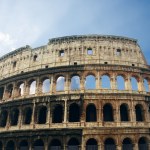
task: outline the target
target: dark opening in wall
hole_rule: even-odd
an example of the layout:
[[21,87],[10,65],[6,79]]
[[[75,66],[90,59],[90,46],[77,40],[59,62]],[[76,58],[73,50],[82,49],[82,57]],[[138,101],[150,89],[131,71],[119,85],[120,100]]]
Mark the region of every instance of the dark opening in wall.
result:
[[137,121],[141,122],[145,120],[144,119],[143,109],[142,105],[138,104],[135,106],[136,120]]
[[16,109],[14,109],[11,111],[10,118],[10,125],[13,126],[17,125],[18,123],[19,111],[16,107]]
[[29,149],[28,144],[29,143],[25,140],[24,140],[20,142],[19,146],[19,150],[28,150]]
[[108,64],[108,62],[104,62],[104,64]]
[[121,121],[129,121],[128,107],[126,104],[122,104],[120,107],[120,113]]
[[47,111],[47,107],[46,106],[42,106],[38,111],[38,124],[45,124],[46,122]]
[[34,62],[37,61],[38,56],[36,54],[35,56],[34,54],[33,59]]
[[33,150],[44,150],[44,142],[40,139],[39,139],[35,141],[33,145]]
[[74,62],[74,65],[77,65],[77,62]]
[[45,68],[48,68],[48,65],[46,65]]
[[135,64],[132,64],[132,66],[135,66]]
[[49,145],[48,150],[61,150],[61,142],[57,139],[53,139]]
[[13,141],[8,141],[8,142],[6,146],[6,150],[15,150],[15,145]]
[[94,104],[89,104],[86,109],[86,122],[96,122],[97,120],[97,115],[96,108]]
[[87,49],[87,54],[89,55],[93,55],[93,50],[90,48]]
[[121,49],[117,49],[116,51],[116,55],[119,56],[121,56]]
[[17,63],[15,60],[13,63],[13,68],[15,68]]
[[52,122],[53,123],[62,123],[63,119],[63,114],[64,116],[63,112],[63,108],[62,105],[58,105],[60,104],[56,105],[53,111]]
[[80,120],[80,109],[78,105],[79,104],[74,103],[70,105],[69,110],[69,122],[79,122]]
[[93,138],[89,139],[86,143],[86,150],[98,150],[98,145],[97,141]]
[[103,120],[106,121],[111,121],[109,122],[114,121],[113,116],[113,109],[111,105],[109,104],[105,104],[103,108]]
[[122,149],[123,150],[133,150],[133,146],[132,142],[130,138],[126,138],[123,140]]
[[7,88],[8,98],[11,98],[12,97],[13,89],[13,85],[11,83]]
[[4,99],[3,98],[4,92],[4,87],[0,87],[0,100]]
[[24,124],[30,124],[31,123],[32,115],[32,109],[29,107],[25,109],[24,112]]
[[60,50],[59,52],[59,56],[62,57],[64,56],[64,50]]
[[8,114],[9,113],[5,110],[3,110],[2,112],[1,110],[0,117],[0,127],[5,127],[7,122]]
[[116,146],[115,141],[111,138],[109,138],[105,140],[104,145],[105,150],[116,150]]

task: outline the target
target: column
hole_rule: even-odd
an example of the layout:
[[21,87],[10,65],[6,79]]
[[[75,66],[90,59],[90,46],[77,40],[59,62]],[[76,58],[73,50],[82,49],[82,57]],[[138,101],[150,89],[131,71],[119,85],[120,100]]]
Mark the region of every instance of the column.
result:
[[35,101],[33,105],[32,120],[31,123],[33,126],[34,129],[35,127],[35,122],[36,124],[35,120],[35,116],[36,118],[35,114],[35,110],[36,106]]
[[22,115],[22,109],[23,108],[19,107],[19,114],[18,121],[19,129],[20,129],[22,124],[22,120],[23,116],[22,117],[23,113]]
[[29,85],[28,81],[25,81],[24,85],[25,83],[24,88],[24,96],[28,96],[29,94]]
[[6,125],[6,130],[9,130],[10,124],[10,111],[11,113],[10,108],[8,108],[8,115]]
[[48,109],[47,112],[47,122],[46,123],[50,125],[50,103],[48,103],[47,108]]
[[53,90],[54,86],[53,75],[50,77],[50,95],[54,94],[53,93],[53,92],[54,88]]
[[68,75],[68,73],[65,77],[65,89],[64,87],[65,93],[69,93],[70,88],[69,87],[70,83],[70,79]]
[[132,91],[131,80],[130,76],[126,76],[128,77],[125,79],[125,84],[126,90]]
[[96,88],[97,90],[100,89],[100,78],[99,71],[97,72],[96,83]]
[[117,83],[116,85],[117,81],[116,83],[116,78],[114,74],[111,78],[110,76],[111,85],[111,89],[117,89]]
[[64,100],[64,104],[65,102],[64,107],[64,122],[66,125],[67,121],[67,100]]
[[36,88],[35,95],[38,95],[40,93],[41,87],[41,83],[39,78],[37,78],[36,81]]

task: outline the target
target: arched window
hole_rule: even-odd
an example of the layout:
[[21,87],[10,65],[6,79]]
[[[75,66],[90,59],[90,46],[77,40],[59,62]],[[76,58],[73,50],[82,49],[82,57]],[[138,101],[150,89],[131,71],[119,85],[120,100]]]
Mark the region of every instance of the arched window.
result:
[[86,76],[85,85],[85,89],[90,90],[97,88],[96,87],[96,81],[95,76],[91,75],[87,75],[89,76]]
[[143,109],[142,105],[138,104],[135,106],[136,120],[137,121],[144,121],[144,118]]
[[0,87],[0,100],[4,99],[3,98],[4,92],[4,87]]
[[115,141],[111,138],[109,138],[105,140],[104,145],[104,150],[116,150],[116,148]]
[[30,95],[35,94],[36,90],[36,81],[34,79],[30,84],[30,89],[29,93]]
[[118,90],[125,90],[125,82],[123,77],[121,76],[117,76],[117,86]]
[[65,78],[62,76],[61,76],[57,78],[56,85],[56,91],[64,91],[65,83]]
[[49,146],[48,150],[61,150],[62,144],[61,146],[61,142],[57,139],[53,139],[49,145]]
[[0,150],[3,150],[3,144],[0,140]]
[[8,141],[8,142],[6,146],[6,150],[15,150],[15,145],[13,141]]
[[147,79],[144,79],[144,87],[146,92],[149,92],[149,84]]
[[72,77],[71,80],[71,90],[76,90],[80,89],[80,77],[77,75],[76,75]]
[[148,150],[148,143],[145,137],[141,137],[138,142],[138,146],[139,150]]
[[24,83],[20,83],[18,86],[18,96],[23,96],[24,94]]
[[47,107],[45,106],[41,106],[43,107],[39,108],[38,113],[38,124],[45,124],[46,122],[47,111]]
[[19,146],[19,150],[28,150],[29,149],[28,142],[25,140],[24,140],[20,142]]
[[11,83],[7,88],[8,99],[9,98],[13,97],[12,96],[13,90],[13,85]]
[[98,145],[97,141],[93,138],[89,139],[86,143],[86,150],[98,150]]
[[97,115],[96,108],[94,104],[89,104],[86,109],[86,122],[96,122],[97,120]]
[[79,150],[79,143],[77,139],[75,138],[71,138],[68,143],[68,150]]
[[19,112],[20,111],[16,108],[12,110],[10,114],[10,122],[11,126],[14,126],[18,124]]
[[127,138],[126,137],[123,141],[122,146],[122,150],[133,150],[133,145],[131,139]]
[[0,117],[0,127],[5,127],[7,122],[8,114],[9,113],[5,110],[3,110],[2,112],[1,110]]
[[80,108],[78,104],[74,103],[70,105],[69,110],[69,122],[79,122],[80,120]]
[[59,104],[55,106],[53,111],[52,122],[53,123],[62,123],[63,119],[63,114],[64,116],[63,112],[63,108],[62,105]]
[[109,121],[107,122],[111,121],[109,122],[114,121],[113,114],[113,109],[111,105],[112,104],[105,104],[103,107],[103,120],[105,121]]
[[50,91],[50,79],[45,79],[43,82],[42,88],[42,92],[45,93],[51,92]]
[[135,77],[131,77],[131,86],[133,91],[138,91],[138,83],[136,78]]
[[24,111],[24,124],[30,124],[31,123],[32,115],[32,109],[29,107],[27,107]]
[[129,113],[128,106],[127,104],[122,104],[120,107],[120,115],[121,121],[129,121],[129,116],[128,111]]
[[110,89],[111,88],[110,81],[110,77],[107,75],[103,75],[101,78],[101,80],[102,88],[106,89]]
[[44,150],[44,142],[40,139],[39,139],[35,141],[33,146],[33,150]]

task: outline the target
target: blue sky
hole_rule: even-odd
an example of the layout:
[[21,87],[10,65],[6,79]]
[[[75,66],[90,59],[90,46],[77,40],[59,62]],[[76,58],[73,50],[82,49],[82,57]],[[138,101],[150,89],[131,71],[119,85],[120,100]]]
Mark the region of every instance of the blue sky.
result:
[[55,37],[65,36],[70,35],[93,34],[97,34],[116,35],[125,36],[137,39],[149,64],[150,64],[150,0],[62,0],[0,0],[0,56],[4,55],[4,54],[22,46],[29,45],[34,48],[48,43],[48,39]]

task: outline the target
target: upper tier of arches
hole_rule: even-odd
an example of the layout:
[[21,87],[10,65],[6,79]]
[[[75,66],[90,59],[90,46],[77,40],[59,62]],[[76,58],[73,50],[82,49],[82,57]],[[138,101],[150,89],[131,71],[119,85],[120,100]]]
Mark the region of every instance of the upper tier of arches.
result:
[[33,49],[29,46],[25,46],[0,58],[0,79],[1,79],[22,73],[45,68],[49,68],[61,66],[77,65],[96,64],[103,64],[108,65],[106,64],[117,65],[130,66],[134,67],[149,68],[146,61],[144,56],[136,40],[127,38],[112,36],[89,35],[87,36],[73,36],[61,38],[51,39],[47,45],[43,46]]

